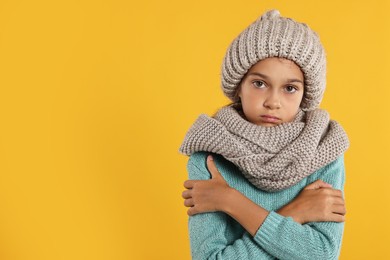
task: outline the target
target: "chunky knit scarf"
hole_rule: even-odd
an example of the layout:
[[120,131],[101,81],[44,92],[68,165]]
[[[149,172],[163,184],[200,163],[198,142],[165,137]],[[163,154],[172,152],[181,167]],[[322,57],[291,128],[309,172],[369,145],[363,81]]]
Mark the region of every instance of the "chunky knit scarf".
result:
[[243,114],[238,111],[233,105],[222,107],[212,118],[205,114],[201,114],[189,129],[181,146],[179,152],[188,156],[197,151],[207,151],[219,154],[240,168],[245,177],[254,185],[259,188],[271,192],[278,191],[290,187],[317,170],[335,160],[349,147],[349,140],[341,125],[334,121],[329,119],[329,114],[324,110],[318,109],[306,112],[300,110],[293,122],[284,123],[271,127],[267,127],[256,125],[243,118]]

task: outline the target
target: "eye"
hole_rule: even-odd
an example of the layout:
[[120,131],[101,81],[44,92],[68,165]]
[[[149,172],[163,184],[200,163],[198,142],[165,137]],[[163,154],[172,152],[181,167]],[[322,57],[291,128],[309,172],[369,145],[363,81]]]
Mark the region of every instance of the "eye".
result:
[[285,88],[288,93],[294,93],[298,90],[295,86],[289,85],[287,86],[285,87],[287,88]]
[[263,88],[265,86],[264,82],[260,81],[254,81],[253,83],[256,88]]

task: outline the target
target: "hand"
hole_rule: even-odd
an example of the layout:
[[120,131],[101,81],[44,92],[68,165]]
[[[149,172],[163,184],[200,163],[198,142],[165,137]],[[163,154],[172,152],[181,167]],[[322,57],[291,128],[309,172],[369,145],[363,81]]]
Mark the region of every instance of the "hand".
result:
[[188,189],[182,193],[182,197],[185,199],[184,204],[186,207],[190,207],[187,212],[188,215],[191,216],[195,214],[207,212],[222,211],[224,202],[224,195],[231,189],[230,187],[219,172],[215,164],[211,155],[207,156],[207,166],[212,178],[209,180],[186,180],[184,183],[184,187]]
[[330,221],[337,222],[341,222],[345,221],[346,210],[342,192],[341,190],[333,189],[331,185],[321,180],[317,180],[304,188],[295,199],[278,210],[277,213],[287,217],[289,216],[299,223],[303,224],[309,222]]

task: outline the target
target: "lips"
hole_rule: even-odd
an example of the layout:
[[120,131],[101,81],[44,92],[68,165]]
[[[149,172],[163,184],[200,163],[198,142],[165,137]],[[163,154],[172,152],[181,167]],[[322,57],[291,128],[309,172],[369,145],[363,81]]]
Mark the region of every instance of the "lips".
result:
[[262,115],[261,117],[262,121],[269,123],[276,123],[280,121],[281,119],[277,117],[269,115]]

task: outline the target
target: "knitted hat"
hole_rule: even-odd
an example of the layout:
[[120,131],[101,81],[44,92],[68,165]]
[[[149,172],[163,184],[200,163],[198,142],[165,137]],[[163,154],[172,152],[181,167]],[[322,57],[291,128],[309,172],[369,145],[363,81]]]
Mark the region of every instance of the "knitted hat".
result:
[[234,102],[238,101],[237,97],[234,97],[235,91],[242,79],[250,68],[259,61],[271,57],[279,57],[288,59],[294,61],[301,69],[304,75],[305,90],[301,105],[301,109],[305,111],[314,110],[321,102],[325,88],[326,82],[326,57],[325,52],[318,35],[305,24],[297,22],[289,18],[281,17],[279,10],[272,10],[265,13],[242,32],[233,41],[230,45],[223,60],[222,69],[222,87],[224,94]]

